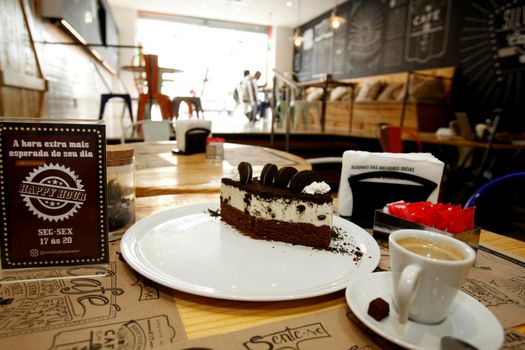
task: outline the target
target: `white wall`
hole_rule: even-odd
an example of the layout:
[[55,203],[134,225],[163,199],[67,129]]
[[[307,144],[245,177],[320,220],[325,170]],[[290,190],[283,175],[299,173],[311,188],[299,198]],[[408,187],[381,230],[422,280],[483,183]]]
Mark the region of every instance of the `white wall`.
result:
[[274,68],[278,71],[283,73],[287,72],[291,72],[293,69],[293,43],[291,39],[293,35],[293,29],[284,27],[273,27],[273,41],[272,45],[274,49],[274,57],[272,57],[274,62]]
[[[112,11],[119,30],[119,45],[139,45],[135,41],[137,18],[137,11],[129,8],[116,7],[112,7]],[[134,59],[138,53],[138,49],[122,48],[119,52],[119,67],[132,65],[137,63]],[[119,75],[130,94],[136,97],[138,94],[133,77],[133,73],[120,70]]]

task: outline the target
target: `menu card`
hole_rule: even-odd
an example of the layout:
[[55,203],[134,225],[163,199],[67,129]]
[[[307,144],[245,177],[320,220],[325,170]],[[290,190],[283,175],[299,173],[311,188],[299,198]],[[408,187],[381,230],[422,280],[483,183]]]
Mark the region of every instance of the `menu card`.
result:
[[48,266],[98,264],[108,262],[107,226],[106,221],[105,126],[101,124],[2,121],[0,125],[0,177],[2,238],[1,261],[3,269]]

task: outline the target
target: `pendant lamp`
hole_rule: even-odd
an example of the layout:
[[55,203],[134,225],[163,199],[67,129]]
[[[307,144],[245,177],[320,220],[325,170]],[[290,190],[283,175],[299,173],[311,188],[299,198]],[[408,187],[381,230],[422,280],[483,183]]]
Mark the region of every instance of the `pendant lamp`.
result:
[[295,47],[299,47],[303,44],[304,38],[300,33],[299,24],[300,26],[300,18],[301,4],[301,0],[297,0],[297,26],[292,37],[292,41],[293,41]]
[[335,7],[333,8],[331,16],[327,19],[328,24],[331,29],[335,31],[339,30],[346,22],[346,18],[337,15],[337,10],[338,2],[339,1],[335,0]]

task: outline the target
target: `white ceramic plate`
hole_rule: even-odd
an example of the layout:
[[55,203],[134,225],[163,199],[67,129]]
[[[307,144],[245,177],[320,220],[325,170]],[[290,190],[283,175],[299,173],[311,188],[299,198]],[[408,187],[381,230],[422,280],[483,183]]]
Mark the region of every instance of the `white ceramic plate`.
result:
[[[349,285],[346,291],[346,300],[353,313],[368,327],[381,336],[401,346],[411,349],[423,349],[428,350],[441,349],[441,338],[445,336],[453,336],[469,343],[481,350],[500,349],[504,341],[504,332],[497,318],[483,305],[473,298],[463,292],[459,292],[450,309],[450,313],[444,321],[435,325],[420,324],[409,320],[404,326],[400,325],[397,320],[398,315],[393,300],[391,272],[378,272],[356,278]],[[383,320],[377,321],[367,314],[369,302],[379,297],[388,302],[390,306],[390,314]]]
[[223,299],[257,301],[291,300],[322,295],[344,289],[356,275],[372,272],[379,264],[380,252],[377,243],[365,230],[346,220],[334,216],[334,225],[349,246],[358,247],[364,254],[359,261],[354,261],[355,254],[344,254],[274,241],[256,240],[242,235],[219,219],[210,215],[208,210],[218,210],[217,202],[168,210],[143,219],[134,224],[124,235],[121,241],[121,251],[127,263],[140,274],[162,285],[189,293]]

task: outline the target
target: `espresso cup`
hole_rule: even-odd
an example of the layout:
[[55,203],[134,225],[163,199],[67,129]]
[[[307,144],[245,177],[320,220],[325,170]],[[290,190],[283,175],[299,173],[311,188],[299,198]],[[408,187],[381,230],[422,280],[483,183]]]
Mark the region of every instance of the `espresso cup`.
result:
[[465,243],[457,239],[441,234],[424,230],[406,229],[392,232],[389,236],[390,259],[392,274],[394,301],[398,311],[398,318],[400,323],[406,323],[408,318],[418,323],[432,324],[438,323],[444,320],[449,312],[449,308],[458,292],[470,268],[474,264],[476,257],[474,250]]

